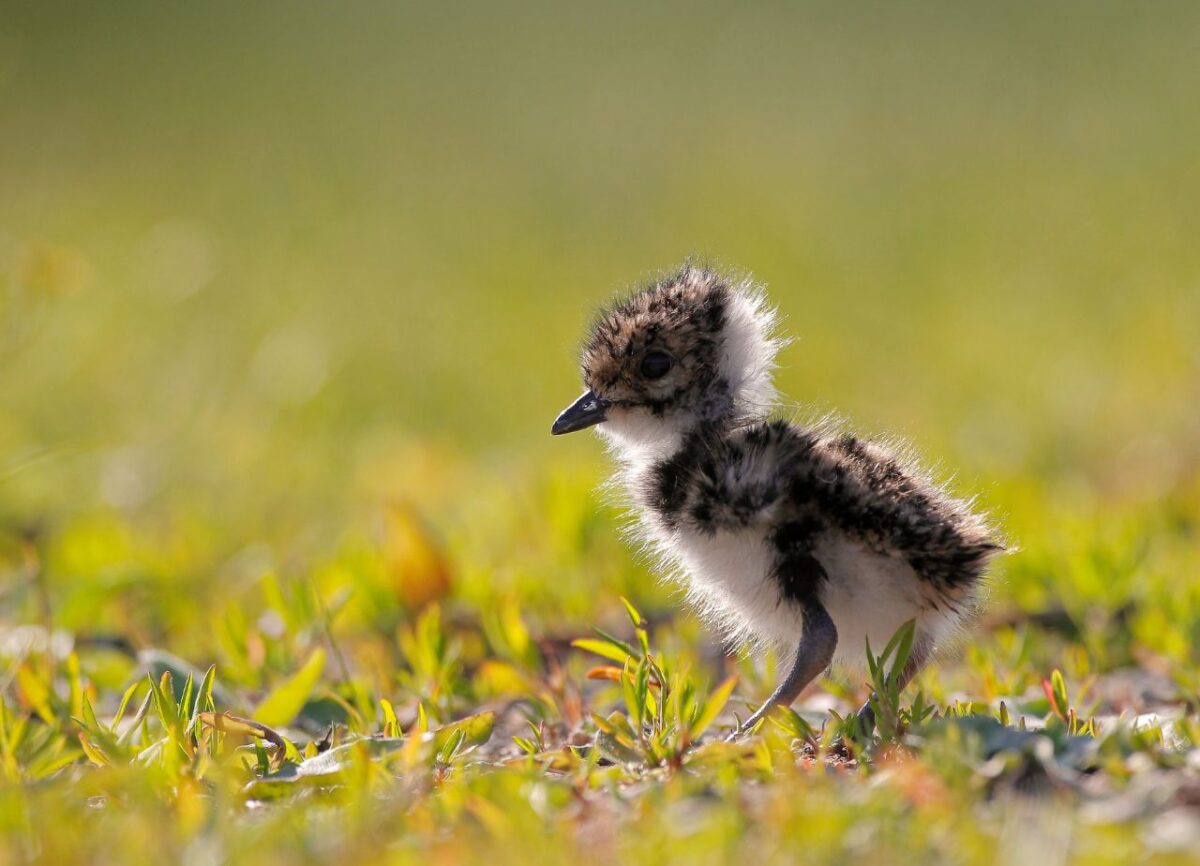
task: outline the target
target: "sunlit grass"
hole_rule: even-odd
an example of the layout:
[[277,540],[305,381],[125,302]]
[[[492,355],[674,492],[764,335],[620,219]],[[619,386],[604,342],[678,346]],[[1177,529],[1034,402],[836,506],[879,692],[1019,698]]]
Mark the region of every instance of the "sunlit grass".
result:
[[[1053,571],[1009,566],[992,608],[963,658],[932,668],[903,696],[888,683],[904,648],[888,647],[874,679],[879,730],[869,735],[839,722],[869,693],[873,679],[841,676],[736,743],[723,738],[770,689],[770,674],[713,652],[694,623],[667,618],[674,596],[650,585],[634,585],[640,606],[621,600],[623,580],[595,571],[590,588],[554,583],[554,563],[535,556],[508,563],[544,585],[525,600],[521,584],[487,580],[517,527],[447,549],[407,510],[387,507],[367,533],[281,575],[268,562],[179,594],[114,590],[108,616],[171,620],[179,631],[132,637],[84,624],[56,634],[36,624],[6,630],[0,755],[10,856],[76,859],[105,844],[116,861],[167,833],[167,851],[216,849],[229,860],[462,857],[529,858],[512,846],[536,833],[540,862],[642,855],[703,862],[752,855],[786,859],[795,844],[819,851],[945,853],[965,862],[988,862],[995,845],[1020,848],[1019,834],[1045,832],[1016,805],[1025,796],[1052,797],[1066,828],[1085,815],[1108,845],[1077,839],[1073,851],[1088,862],[1120,862],[1114,852],[1138,849],[1190,782],[1197,752],[1195,613],[1172,576],[1195,565],[1194,551],[1160,527],[1154,565],[1134,584],[1108,542],[1083,531],[1053,548],[1081,582],[1061,607],[1051,592],[1018,608],[1015,582],[1051,581]],[[604,513],[581,480],[573,496],[592,505],[567,513],[542,510],[542,544],[601,550],[638,574],[610,533],[584,529]],[[88,547],[96,573],[156,558],[152,541],[128,530],[66,537]],[[15,583],[8,604],[26,600],[34,624],[43,567],[29,541],[9,540],[29,582]],[[54,588],[53,605],[77,593],[103,598],[96,585]],[[1035,565],[1048,555],[1035,536],[1022,555]],[[1147,527],[1177,506],[1171,503],[1142,510]],[[560,501],[553,485],[533,484],[527,495]],[[581,590],[592,592],[584,617],[570,612]],[[63,821],[81,822],[79,837],[55,831]],[[155,647],[198,647],[185,659]],[[833,711],[822,709],[823,690],[836,697]]]

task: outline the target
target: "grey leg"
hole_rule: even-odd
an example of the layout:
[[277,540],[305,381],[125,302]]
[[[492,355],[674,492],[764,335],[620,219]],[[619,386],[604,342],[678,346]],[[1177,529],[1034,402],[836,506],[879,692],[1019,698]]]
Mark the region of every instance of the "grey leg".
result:
[[751,729],[777,705],[790,705],[810,682],[823,672],[831,663],[837,644],[837,629],[825,608],[816,600],[805,607],[801,640],[791,669],[773,692],[758,709],[730,738],[736,737],[743,731]]
[[[919,672],[928,661],[932,652],[932,647],[929,641],[919,639],[914,642],[907,661],[899,677],[899,689],[903,690]],[[860,709],[856,715],[859,730],[865,732],[873,731],[876,721],[874,712],[869,699]],[[878,697],[874,693],[872,697]]]

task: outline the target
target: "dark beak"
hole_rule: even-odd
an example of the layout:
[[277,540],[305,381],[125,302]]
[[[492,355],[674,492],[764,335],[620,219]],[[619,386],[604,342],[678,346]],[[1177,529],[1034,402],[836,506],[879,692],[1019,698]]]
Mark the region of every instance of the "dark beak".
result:
[[590,390],[580,397],[559,415],[552,427],[552,435],[560,435],[584,429],[600,423],[605,420],[609,402],[598,397]]

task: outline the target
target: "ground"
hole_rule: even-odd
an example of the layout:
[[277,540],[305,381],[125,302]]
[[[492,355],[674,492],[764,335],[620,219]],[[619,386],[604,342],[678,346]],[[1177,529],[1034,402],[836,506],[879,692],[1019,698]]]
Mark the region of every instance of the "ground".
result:
[[[60,538],[8,538],[13,590],[106,620],[122,609],[169,623],[176,655],[117,629],[14,627],[4,632],[3,819],[9,862],[120,862],[145,852],[233,862],[391,862],[478,859],[550,862],[793,860],[798,850],[820,861],[928,856],[968,863],[1056,850],[1059,862],[1185,861],[1200,848],[1200,729],[1192,652],[1200,621],[1195,589],[1175,578],[1196,568],[1195,487],[1143,506],[1110,538],[1099,520],[1081,521],[1077,533],[1045,542],[1030,530],[1025,545],[998,570],[994,603],[957,656],[941,661],[901,697],[884,687],[880,731],[833,744],[842,716],[866,695],[872,674],[835,676],[742,742],[724,742],[733,720],[769,691],[773,660],[726,657],[695,621],[675,615],[670,592],[652,592],[648,614],[621,602],[620,592],[646,594],[647,573],[622,552],[612,510],[590,494],[587,480],[554,473],[523,490],[472,481],[482,512],[458,534],[439,539],[409,508],[383,507],[370,533],[347,541],[321,562],[264,572],[250,549],[181,593],[175,580],[190,569],[174,533],[141,538],[110,519],[82,524]],[[1025,496],[1010,506],[1013,524],[1034,527],[1046,506]],[[67,564],[95,579],[57,587],[49,578]],[[1135,526],[1154,543],[1127,550]],[[885,677],[902,648],[892,648],[876,677]]]

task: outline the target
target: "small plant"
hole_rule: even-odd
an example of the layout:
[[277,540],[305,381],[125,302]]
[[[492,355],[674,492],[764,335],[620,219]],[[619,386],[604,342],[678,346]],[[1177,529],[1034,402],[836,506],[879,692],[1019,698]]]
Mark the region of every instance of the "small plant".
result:
[[610,681],[621,685],[625,711],[616,710],[606,716],[593,714],[597,747],[616,762],[654,767],[681,767],[687,753],[718,717],[737,683],[736,677],[728,677],[709,693],[702,694],[686,670],[675,670],[651,649],[647,625],[640,613],[627,599],[622,600],[635,632],[637,645],[632,645],[600,629],[595,629],[597,637],[575,640],[572,645],[621,664],[597,667],[588,672],[589,679]]
[[904,685],[904,673],[909,661],[915,634],[915,622],[910,620],[898,629],[878,656],[873,651],[868,637],[865,652],[868,667],[870,692],[865,712],[843,716],[831,710],[838,743],[853,754],[872,751],[876,746],[902,742],[907,730],[933,717],[937,708],[928,702],[923,692],[918,692],[910,705],[904,706],[901,701]]
[[1071,704],[1063,675],[1060,670],[1054,669],[1050,678],[1042,681],[1042,688],[1049,706],[1050,712],[1046,720],[1048,726],[1060,725],[1065,727],[1067,733],[1073,735],[1096,736],[1097,732],[1095,718],[1082,720],[1075,709]]

